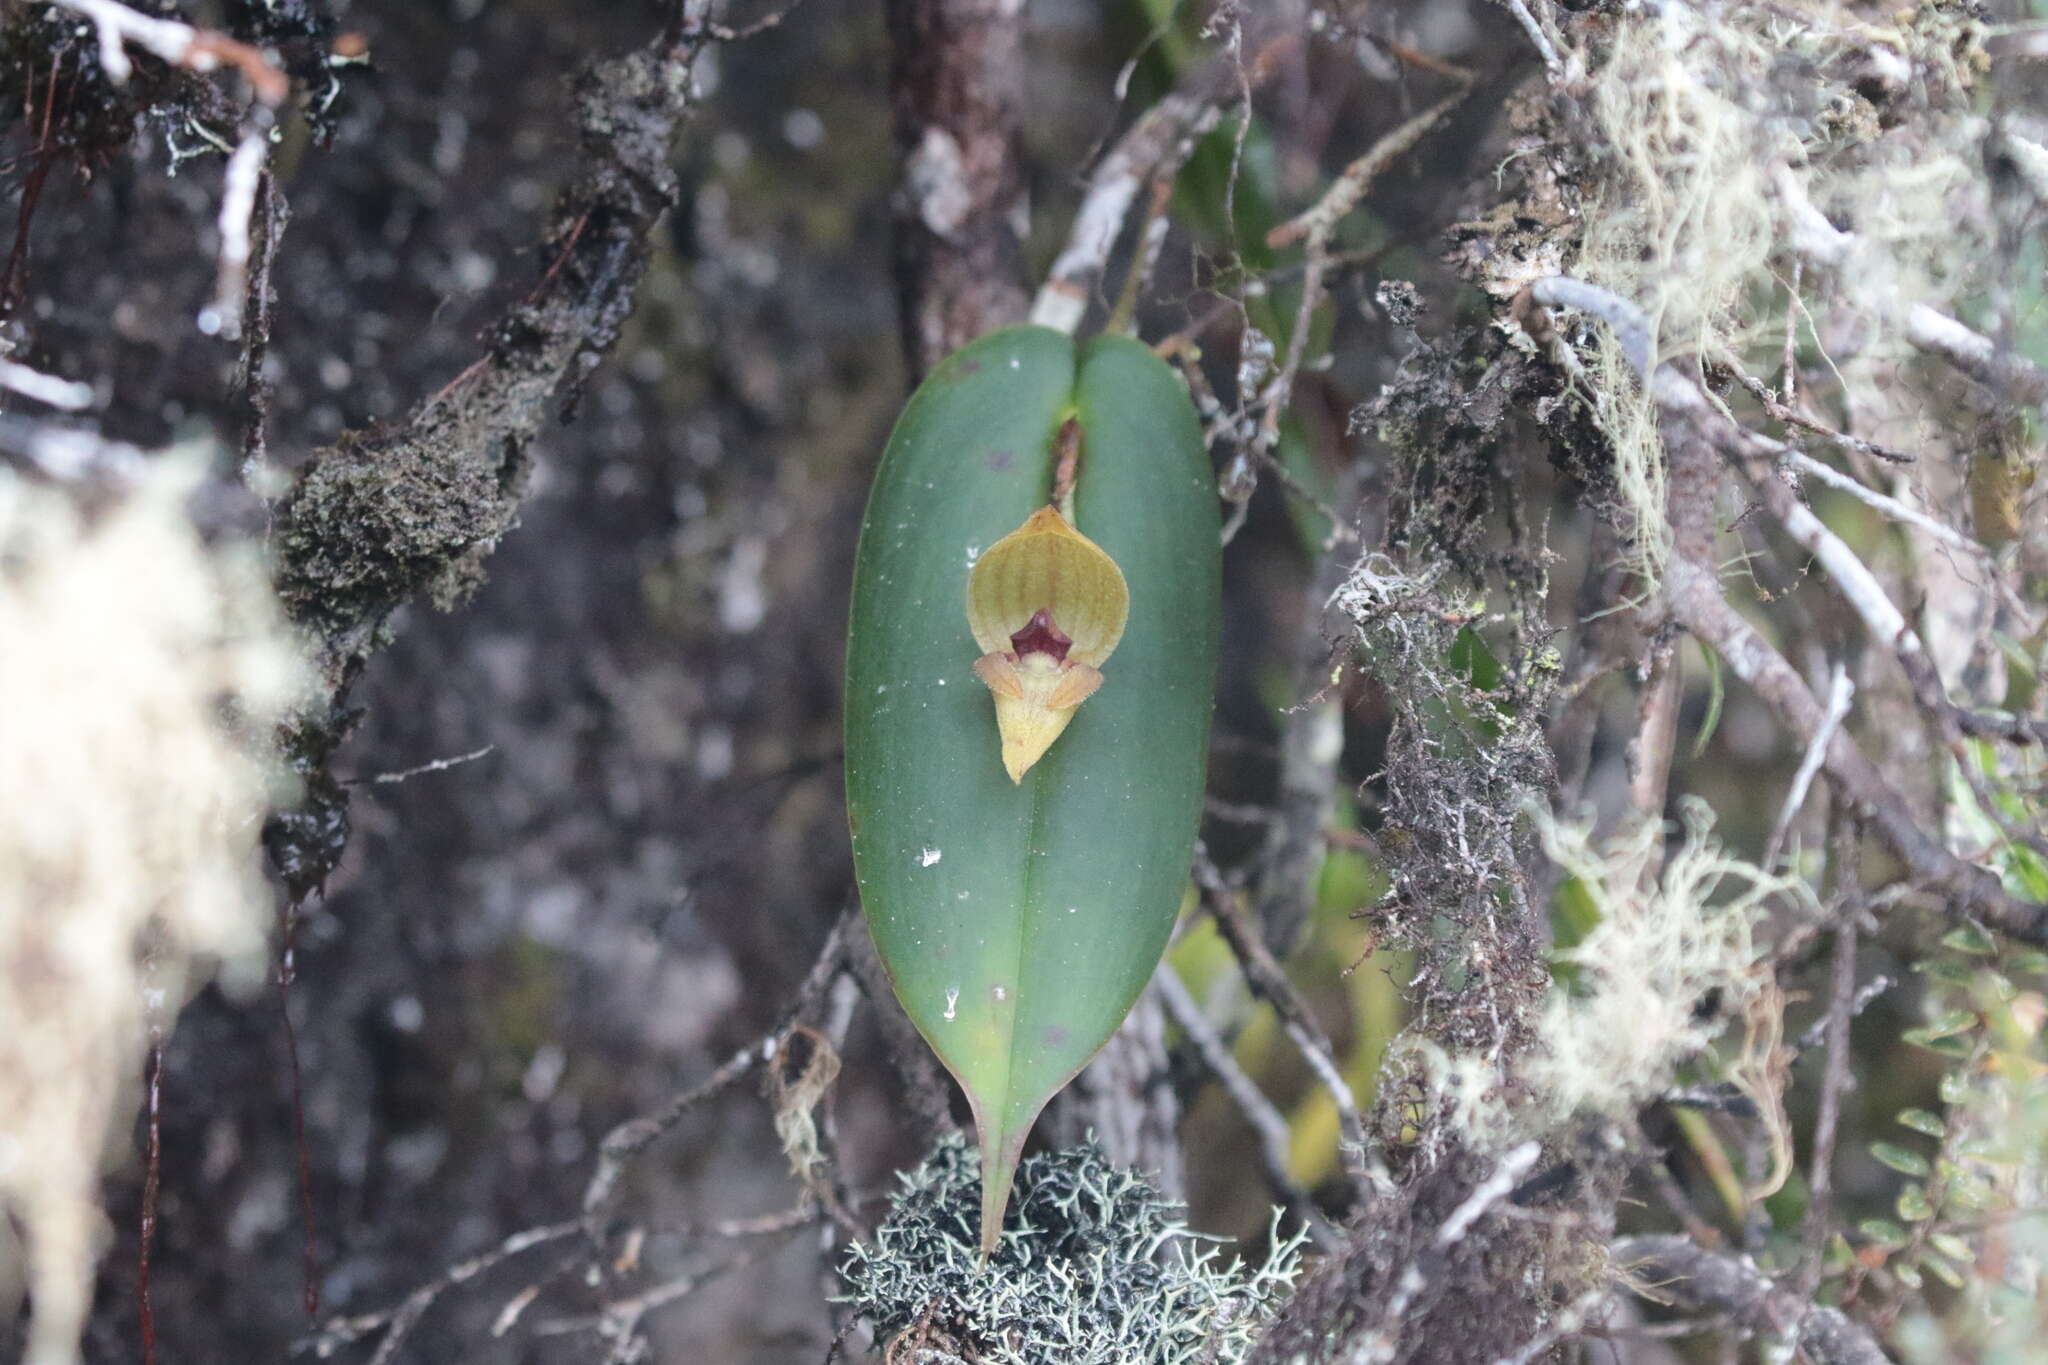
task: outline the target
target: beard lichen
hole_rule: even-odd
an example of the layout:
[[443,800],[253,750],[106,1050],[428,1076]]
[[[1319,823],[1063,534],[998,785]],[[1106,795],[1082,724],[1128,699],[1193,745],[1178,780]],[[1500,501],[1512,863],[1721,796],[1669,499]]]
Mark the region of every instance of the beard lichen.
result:
[[[96,1188],[102,1150],[122,1126],[148,1037],[164,1032],[192,986],[215,970],[246,985],[259,980],[272,905],[256,861],[259,820],[279,792],[261,749],[300,672],[255,554],[244,544],[204,544],[186,510],[200,464],[169,457],[142,470],[132,487],[81,495],[0,470],[0,795],[0,1085],[0,1266],[22,1263],[33,1310],[25,1359],[35,1365],[67,1365],[87,1311],[101,1234]],[[26,1239],[25,1256],[15,1256],[14,1228]]]
[[[1510,144],[1496,171],[1510,198],[1486,217],[1453,229],[1451,258],[1459,270],[1501,304],[1500,340],[1528,354],[1539,349],[1509,304],[1538,279],[1562,273],[1592,283],[1639,307],[1649,322],[1654,360],[1681,356],[1771,373],[1790,349],[1814,353],[1851,392],[1865,392],[1851,367],[1894,364],[1903,318],[1915,303],[1948,301],[1978,285],[1997,252],[1982,163],[1988,124],[1972,90],[1984,68],[1983,29],[1968,5],[1933,2],[1902,9],[1878,22],[1852,5],[1652,7],[1578,30],[1584,46],[1566,55],[1571,78],[1534,88],[1509,103]],[[1662,447],[1648,399],[1605,328],[1569,312],[1559,319],[1560,366],[1609,447],[1616,498],[1607,510],[1624,534],[1632,570],[1653,587],[1668,556]],[[1799,244],[1818,217],[1855,236],[1856,259],[1836,264],[1837,288],[1802,276]]]

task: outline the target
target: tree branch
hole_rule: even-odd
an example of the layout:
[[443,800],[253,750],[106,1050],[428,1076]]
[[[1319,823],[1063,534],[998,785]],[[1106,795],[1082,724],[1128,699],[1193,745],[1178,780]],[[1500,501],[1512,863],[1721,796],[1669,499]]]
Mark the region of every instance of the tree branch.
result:
[[335,446],[316,452],[275,508],[273,536],[279,594],[292,621],[311,636],[324,694],[288,727],[284,747],[307,792],[302,807],[272,820],[265,842],[295,902],[325,882],[347,840],[346,799],[324,767],[350,725],[345,696],[368,659],[386,640],[386,623],[397,608],[425,590],[443,607],[461,600],[481,579],[481,563],[515,524],[532,464],[532,444],[565,381],[572,410],[582,383],[613,346],[633,306],[654,226],[677,198],[673,148],[691,103],[694,62],[711,40],[705,22],[710,0],[687,0],[676,28],[641,49],[585,70],[575,84],[579,153],[575,171],[553,207],[543,241],[550,264],[538,285],[491,328],[488,353],[395,427],[347,433]]
[[1750,1261],[1705,1250],[1681,1235],[1621,1237],[1612,1244],[1613,1261],[1626,1268],[1642,1295],[1690,1308],[1723,1311],[1748,1331],[1781,1340],[1791,1340],[1819,1365],[1890,1365],[1889,1358],[1865,1330],[1836,1309],[1814,1305],[1802,1297],[1781,1291]]
[[996,327],[1021,320],[1027,311],[1021,238],[1028,227],[1026,189],[1016,153],[1023,86],[1022,5],[1015,0],[889,0],[886,9],[893,48],[891,77],[897,145],[902,165],[896,216],[897,277],[905,346],[915,372],[921,375],[957,347]]

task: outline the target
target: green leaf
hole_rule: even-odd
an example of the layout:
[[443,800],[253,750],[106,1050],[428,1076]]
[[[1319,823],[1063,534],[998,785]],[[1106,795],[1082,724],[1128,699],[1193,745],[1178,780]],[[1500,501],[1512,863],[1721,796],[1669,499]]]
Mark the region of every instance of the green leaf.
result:
[[1953,1210],[1967,1214],[1988,1212],[2001,1206],[2001,1196],[1985,1179],[1972,1173],[1964,1172],[1961,1177],[1951,1180],[1946,1192],[1946,1205]]
[[1965,1278],[1956,1267],[1941,1257],[1930,1253],[1924,1253],[1920,1258],[1918,1263],[1920,1267],[1940,1280],[1951,1289],[1960,1290],[1964,1288]]
[[1923,1277],[1915,1266],[1904,1261],[1895,1261],[1890,1264],[1889,1268],[1896,1277],[1910,1288],[1917,1290],[1923,1287]]
[[2021,951],[2013,955],[2009,962],[2010,969],[2018,973],[2034,976],[2048,975],[2048,953],[2030,949]]
[[1895,1210],[1900,1218],[1908,1222],[1920,1222],[1932,1217],[1935,1211],[1924,1187],[1915,1181],[1904,1186],[1900,1191],[1895,1202]]
[[1941,1117],[1929,1111],[1915,1108],[1900,1111],[1896,1116],[1896,1122],[1917,1132],[1936,1138],[1942,1138],[1946,1132],[1946,1125]]
[[1940,941],[1942,945],[1954,950],[1979,955],[1993,955],[1996,951],[1996,943],[1985,930],[1973,923],[1964,923],[1944,936]]
[[[911,398],[884,453],[865,518],[855,576],[847,662],[846,773],[856,869],[869,926],[903,1008],[969,1096],[979,1129],[984,1171],[983,1244],[993,1247],[1021,1148],[1038,1113],[1118,1027],[1155,967],[1178,911],[1200,810],[1220,615],[1219,514],[1193,407],[1177,378],[1139,342],[1107,336],[1081,348],[1051,329],[1026,327],[995,333],[948,357]],[[1050,498],[1059,430],[1072,417],[1082,435],[1072,521],[1118,563],[1130,590],[1128,625],[1101,669],[1104,680],[1037,764],[1013,785],[1001,762],[992,696],[973,669],[980,654],[965,617],[969,565]]]
[[1953,958],[1941,957],[1927,959],[1915,964],[1913,970],[1928,976],[1933,979],[1947,984],[1966,987],[1974,984],[1975,968],[1971,965]]
[[1880,1141],[1871,1144],[1869,1149],[1872,1156],[1882,1164],[1905,1175],[1923,1178],[1932,1173],[1932,1166],[1926,1158],[1917,1153],[1896,1144]]
[[1899,1225],[1883,1219],[1867,1219],[1858,1225],[1859,1230],[1866,1239],[1880,1246],[1889,1247],[1903,1246],[1908,1241],[1908,1234]]
[[1966,1059],[1973,1053],[1973,1047],[1968,1039],[1960,1036],[1938,1034],[1926,1029],[1912,1029],[1902,1032],[1901,1037],[1905,1042],[1953,1059]]
[[1928,1239],[1931,1245],[1952,1261],[1967,1265],[1975,1262],[1975,1252],[1968,1242],[1955,1234],[1938,1232],[1931,1235]]
[[1976,1011],[1965,1009],[1952,1009],[1943,1012],[1915,1031],[1929,1038],[1946,1038],[1974,1029],[1980,1020]]

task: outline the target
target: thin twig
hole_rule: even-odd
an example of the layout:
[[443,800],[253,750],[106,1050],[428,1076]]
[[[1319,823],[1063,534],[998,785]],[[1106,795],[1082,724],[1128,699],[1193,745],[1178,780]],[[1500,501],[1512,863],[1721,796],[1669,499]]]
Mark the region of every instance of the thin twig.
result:
[[1318,1247],[1328,1252],[1339,1245],[1335,1233],[1288,1171],[1291,1140],[1287,1122],[1241,1067],[1170,964],[1162,963],[1155,971],[1151,985],[1169,1015],[1186,1036],[1202,1060],[1254,1131],[1266,1180],[1290,1212],[1304,1221]]
[[[1143,114],[1097,163],[1062,250],[1033,301],[1030,321],[1070,333],[1080,325],[1141,187],[1176,158],[1184,160],[1193,140],[1239,90],[1234,64],[1219,56],[1202,66],[1183,88],[1169,93]],[[1280,66],[1280,59],[1298,45],[1298,39],[1290,36],[1271,41],[1254,59],[1243,75],[1246,91],[1263,83]]]
[[92,386],[83,382],[60,379],[7,359],[0,359],[0,387],[47,406],[69,411],[76,411],[90,406],[95,398]]
[[1523,0],[1501,0],[1522,27],[1543,61],[1550,81],[1554,84],[1563,78],[1564,68],[1550,37]]
[[1833,1192],[1833,1162],[1843,1094],[1848,1085],[1850,1068],[1849,1029],[1856,1010],[1856,960],[1858,945],[1858,890],[1855,879],[1856,843],[1853,818],[1836,818],[1834,859],[1843,902],[1834,948],[1828,1009],[1824,1017],[1827,1051],[1820,1086],[1808,1175],[1809,1194],[1804,1233],[1804,1259],[1794,1285],[1801,1298],[1810,1300],[1823,1272],[1825,1246],[1830,1235]]
[[622,1175],[631,1161],[691,1112],[776,1055],[793,1022],[801,1018],[820,1001],[843,965],[853,916],[850,910],[839,917],[786,1012],[784,1022],[764,1037],[745,1045],[699,1084],[679,1092],[658,1110],[615,1125],[600,1142],[597,1161],[582,1196],[582,1226],[594,1245],[603,1242],[600,1221]]
[[[341,1346],[382,1331],[383,1335],[369,1365],[388,1365],[422,1317],[442,1295],[527,1250],[582,1234],[590,1247],[576,1261],[587,1265],[604,1240],[598,1223],[629,1163],[692,1110],[719,1094],[774,1055],[793,1023],[815,1007],[844,966],[844,946],[851,913],[837,921],[776,1029],[742,1049],[700,1083],[677,1094],[657,1111],[616,1125],[600,1143],[597,1161],[586,1185],[579,1218],[525,1228],[511,1234],[491,1250],[448,1267],[391,1308],[368,1314],[334,1317],[299,1347],[325,1357]],[[749,1236],[801,1226],[818,1215],[804,1207],[801,1217],[779,1214],[751,1222],[714,1224],[709,1230],[718,1236]],[[558,1276],[560,1268],[515,1296],[499,1313],[499,1333],[509,1329],[546,1284]]]
[[[2020,901],[2006,893],[1993,872],[1962,860],[1918,825],[1900,793],[1840,729],[1826,747],[1826,767],[1917,879],[1947,896],[1955,913],[1980,915],[1991,925],[2034,944],[2048,944],[2048,907]],[[1715,648],[1736,676],[1750,685],[1801,745],[1809,743],[1821,725],[1822,708],[1793,668],[1726,602],[1712,573],[1675,557],[1667,569],[1668,594],[1676,619]]]
[[214,299],[199,315],[200,331],[230,340],[238,339],[246,306],[249,266],[252,250],[252,224],[258,193],[269,155],[271,121],[267,110],[260,110],[250,120],[226,165],[217,224],[219,239],[217,278]]
[[[1652,645],[1648,677],[1639,695],[1636,731],[1626,750],[1631,806],[1637,818],[1661,827],[1667,802],[1671,768],[1675,755],[1678,719],[1683,697],[1683,673],[1680,653],[1674,644]],[[1645,867],[1645,876],[1654,880],[1657,874],[1654,860]]]
[[[1283,712],[1274,814],[1257,858],[1255,887],[1258,916],[1275,951],[1283,957],[1292,952],[1313,905],[1315,880],[1327,853],[1326,833],[1334,819],[1344,745],[1343,702],[1331,680],[1332,661],[1346,656],[1347,644],[1334,641],[1327,628],[1331,599],[1350,570],[1349,556],[1338,553],[1333,543],[1324,547],[1302,602],[1303,613],[1292,648],[1294,704]],[[1330,515],[1332,527],[1356,534],[1351,524],[1364,513],[1371,463],[1361,458],[1344,471]]]
[[874,1006],[874,1017],[890,1062],[902,1084],[904,1105],[912,1125],[925,1141],[958,1129],[950,1108],[951,1085],[899,1003],[864,922],[849,933],[846,942],[848,966]]
[[2048,371],[2022,356],[2000,348],[1993,340],[1928,306],[1920,303],[1908,310],[1904,322],[1905,338],[1916,348],[1940,358],[1958,370],[1999,393],[2036,405],[2048,405]]
[[1919,703],[1949,741],[1961,736],[1998,739],[2017,744],[2048,744],[2048,723],[2031,717],[1989,715],[1960,706],[1949,698],[1936,666],[1916,632],[1862,559],[1778,477],[1774,467],[1784,448],[1778,443],[1745,429],[1676,366],[1666,364],[1655,373],[1650,387],[1657,403],[1668,415],[1679,413],[1741,472],[1760,500],[1789,536],[1812,554],[1827,572],[1830,587],[1854,610],[1873,639],[1896,658]]
[[[1673,618],[1714,647],[1736,675],[1754,688],[1802,744],[1810,743],[1821,724],[1822,709],[1793,668],[1724,600],[1713,564],[1711,511],[1718,453],[1727,453],[1753,475],[1764,454],[1753,443],[1775,446],[1741,429],[1683,372],[1668,363],[1645,376],[1660,412],[1660,429],[1670,466],[1668,515],[1676,552],[1667,566],[1664,595]],[[1917,878],[1946,892],[1955,911],[1978,914],[2004,931],[2033,943],[2048,941],[2048,907],[2009,896],[1993,872],[1965,862],[1921,828],[1890,781],[1839,731],[1826,747],[1826,766],[1845,792]],[[1818,521],[1765,466],[1763,474],[1750,480],[1788,529],[1810,530]],[[1603,290],[1594,290],[1626,322],[1632,316],[1640,326],[1641,310]],[[1926,659],[1924,652],[1901,649],[1896,636],[1887,640],[1905,665]],[[1880,589],[1866,605],[1873,613],[1896,612]],[[1869,572],[1849,554],[1842,567],[1860,583]],[[1547,281],[1540,281],[1529,292],[1540,301]],[[1949,721],[1965,729],[1959,715]]]
[[238,69],[264,104],[276,107],[289,93],[289,81],[261,50],[215,31],[200,29],[178,21],[144,15],[112,0],[48,0],[90,18],[97,30],[101,65],[109,80],[117,85],[124,83],[133,70],[124,45],[131,42],[170,64],[203,73],[228,63]]
[[299,1347],[325,1359],[341,1347],[382,1331],[382,1337],[370,1365],[388,1365],[414,1327],[442,1295],[527,1250],[574,1236],[582,1226],[576,1219],[518,1230],[489,1250],[456,1263],[412,1291],[392,1307],[372,1313],[334,1317]]
[[1784,464],[1831,487],[1849,494],[1874,509],[1893,519],[1916,527],[1946,546],[1980,559],[1989,557],[1991,553],[1987,547],[1940,521],[1906,504],[1868,487],[1860,481],[1795,449],[1787,448],[1781,457]]
[[0,412],[0,455],[11,455],[27,463],[41,476],[61,482],[100,480],[119,485],[135,478],[146,465],[149,457],[142,449],[124,442],[108,440],[89,430],[38,421]]
[[534,1336],[563,1336],[592,1332],[612,1345],[604,1365],[622,1365],[646,1359],[646,1345],[639,1332],[646,1315],[688,1296],[711,1281],[760,1261],[766,1253],[757,1250],[676,1275],[638,1293],[607,1302],[598,1313],[543,1321],[532,1328]]
[[374,785],[397,784],[421,775],[443,771],[480,759],[494,752],[496,746],[489,744],[470,752],[441,758],[406,769],[380,773],[365,777],[341,779],[342,785]]
[[1819,421],[1790,405],[1789,401],[1776,395],[1759,379],[1730,364],[1727,368],[1741,386],[1750,393],[1773,419],[1823,437],[1835,443],[1886,462],[1905,465],[1916,463],[1916,457],[1862,437],[1846,433]]
[[1829,695],[1820,725],[1807,744],[1805,753],[1789,787],[1760,864],[1767,871],[1775,868],[1792,823],[1803,807],[1812,782],[1824,762],[1827,749],[1839,727],[1848,714],[1855,689],[1844,668],[1837,663],[1831,678]]
[[[1305,243],[1306,258],[1302,289],[1282,365],[1258,396],[1263,415],[1251,454],[1262,462],[1278,445],[1281,422],[1305,357],[1314,312],[1321,302],[1324,276],[1329,264],[1328,245],[1339,223],[1362,201],[1380,174],[1422,141],[1471,91],[1474,81],[1468,73],[1444,68],[1453,77],[1454,89],[1427,109],[1388,132],[1344,170],[1314,205],[1268,234],[1267,244],[1275,249]],[[1225,486],[1243,490],[1238,501],[1248,500],[1254,479],[1243,469],[1226,472]]]
[[1194,878],[1224,937],[1233,952],[1253,993],[1273,1006],[1287,1036],[1333,1098],[1344,1142],[1356,1148],[1364,1145],[1364,1129],[1351,1088],[1338,1069],[1333,1044],[1267,946],[1240,893],[1227,884],[1203,847],[1198,843],[1194,861]]

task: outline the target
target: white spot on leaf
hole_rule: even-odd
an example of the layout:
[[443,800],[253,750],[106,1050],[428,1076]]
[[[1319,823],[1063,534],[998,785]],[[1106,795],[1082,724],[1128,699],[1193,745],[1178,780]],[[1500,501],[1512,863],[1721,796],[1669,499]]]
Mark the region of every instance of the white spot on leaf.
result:
[[943,855],[941,850],[931,847],[924,847],[918,855],[919,866],[928,868],[938,863]]

